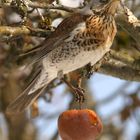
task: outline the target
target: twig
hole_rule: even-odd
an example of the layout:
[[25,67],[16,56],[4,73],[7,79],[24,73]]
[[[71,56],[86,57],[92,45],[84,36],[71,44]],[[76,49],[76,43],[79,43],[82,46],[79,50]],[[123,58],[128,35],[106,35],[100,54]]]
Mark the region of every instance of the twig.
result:
[[25,35],[29,35],[41,37],[45,37],[51,33],[53,31],[48,30],[38,29],[40,28],[36,29],[24,26],[18,27],[4,26],[0,26],[0,35],[9,35],[7,36],[11,35],[9,36]]
[[95,4],[94,0],[91,0],[90,2],[83,6],[75,8],[70,7],[62,5],[55,5],[43,3],[33,2],[29,0],[25,0],[28,2],[28,6],[34,8],[38,8],[50,10],[52,9],[61,10],[72,13],[83,13],[84,14],[93,12],[91,10],[91,9]]
[[[91,11],[90,8],[91,10],[91,6],[92,8],[95,4],[94,0],[92,0],[84,6],[79,7],[75,8],[70,7],[58,4],[52,5],[54,4],[48,4],[44,2],[45,3],[41,2],[43,3],[39,2],[33,2],[29,0],[26,0],[25,3],[26,3],[26,7],[35,8],[37,8],[49,10],[54,10],[52,9],[57,10],[61,10],[72,13],[85,13],[83,14],[88,13],[92,12]],[[2,3],[4,4],[0,5],[0,8],[5,7],[11,7],[15,8],[18,6],[14,5],[10,5],[9,3]]]
[[66,6],[60,5],[55,5],[43,3],[34,2],[28,1],[28,6],[32,8],[38,8],[50,10],[53,9],[59,10],[63,10],[67,12],[73,12],[77,11],[77,8],[71,8]]
[[[78,8],[73,8],[61,5],[55,5],[43,3],[33,2],[28,0],[27,2],[26,0],[26,5],[29,7],[33,8],[37,8],[51,10],[51,9],[62,10],[68,12],[74,12],[78,10]],[[7,3],[4,3],[0,5],[0,8],[7,7],[15,8],[18,6],[14,5],[11,5]]]

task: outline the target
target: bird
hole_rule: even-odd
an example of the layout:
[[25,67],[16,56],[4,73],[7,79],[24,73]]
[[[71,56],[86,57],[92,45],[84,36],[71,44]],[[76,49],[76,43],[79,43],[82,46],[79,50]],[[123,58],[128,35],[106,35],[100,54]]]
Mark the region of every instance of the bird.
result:
[[[18,113],[23,111],[35,101],[40,95],[50,82],[56,78],[80,68],[81,68],[88,64],[94,65],[103,58],[106,53],[109,52],[115,36],[117,32],[117,29],[115,20],[115,16],[118,7],[120,3],[120,0],[111,0],[98,10],[94,10],[92,13],[88,14],[75,13],[68,17],[63,20],[58,26],[55,31],[50,34],[41,45],[41,47],[35,49],[37,53],[33,56],[32,61],[28,66],[35,65],[35,68],[32,81],[30,83],[27,87],[15,100],[11,102],[7,109],[7,113]],[[35,51],[34,49],[30,52]]]

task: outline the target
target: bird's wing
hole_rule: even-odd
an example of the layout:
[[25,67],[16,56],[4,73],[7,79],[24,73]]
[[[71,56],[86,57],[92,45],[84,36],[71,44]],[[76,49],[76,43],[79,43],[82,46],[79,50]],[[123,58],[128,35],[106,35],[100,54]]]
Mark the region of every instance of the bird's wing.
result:
[[[52,34],[44,41],[41,46],[37,48],[33,51],[35,51],[38,53],[34,56],[33,60],[34,61],[30,63],[33,64],[39,61],[57,46],[59,46],[65,38],[69,37],[69,33],[74,29],[76,25],[84,21],[86,17],[87,16],[84,16],[79,14],[75,14],[63,20],[62,22]],[[7,109],[7,113],[14,114],[20,113],[22,111],[26,108],[40,95],[42,91],[45,87],[42,88],[38,90],[31,94],[28,94],[28,93],[36,82],[39,77],[40,77],[41,71],[42,68],[37,66],[39,66],[39,63],[37,63],[37,64],[35,67],[35,72],[32,78],[32,80],[26,89],[9,105]]]
[[64,19],[58,26],[55,31],[46,38],[41,45],[38,45],[40,46],[34,49],[30,51],[32,52],[27,52],[28,54],[34,52],[32,53],[36,52],[36,53],[32,60],[34,60],[30,63],[33,64],[39,61],[51,51],[53,50],[61,44],[64,39],[68,38],[73,29],[80,23],[86,20],[89,16],[90,15],[82,15],[78,13],[72,15],[71,16]]

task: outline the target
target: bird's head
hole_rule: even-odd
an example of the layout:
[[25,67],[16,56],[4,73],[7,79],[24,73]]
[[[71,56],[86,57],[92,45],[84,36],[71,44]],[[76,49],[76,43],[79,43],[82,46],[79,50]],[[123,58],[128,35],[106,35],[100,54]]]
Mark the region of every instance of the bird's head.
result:
[[109,14],[114,16],[120,3],[121,3],[121,0],[111,0],[104,6],[103,10],[104,14]]

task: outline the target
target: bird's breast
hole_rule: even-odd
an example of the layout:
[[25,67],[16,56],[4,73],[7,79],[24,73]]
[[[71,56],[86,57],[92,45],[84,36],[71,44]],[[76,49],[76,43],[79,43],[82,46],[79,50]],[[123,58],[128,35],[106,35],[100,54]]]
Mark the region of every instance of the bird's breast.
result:
[[71,46],[66,46],[66,45],[62,47],[57,50],[56,50],[50,55],[48,60],[49,60],[48,68],[46,69],[50,69],[49,68],[54,71],[58,71],[63,70],[64,74],[68,73],[82,67],[91,62],[92,66],[93,65],[97,62],[109,51],[111,44],[111,42],[109,38],[106,43],[104,43],[99,46],[95,45],[96,44],[92,44],[85,46],[81,47],[77,44],[78,45],[71,44],[73,43],[68,44],[66,44]]

